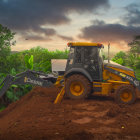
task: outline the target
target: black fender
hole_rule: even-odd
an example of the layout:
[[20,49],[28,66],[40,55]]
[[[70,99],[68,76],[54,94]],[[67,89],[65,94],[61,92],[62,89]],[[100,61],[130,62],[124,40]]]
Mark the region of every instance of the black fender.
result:
[[85,69],[81,68],[73,68],[69,70],[65,73],[64,77],[66,78],[71,75],[76,74],[81,74],[88,78],[88,79],[91,83],[93,80],[91,76]]

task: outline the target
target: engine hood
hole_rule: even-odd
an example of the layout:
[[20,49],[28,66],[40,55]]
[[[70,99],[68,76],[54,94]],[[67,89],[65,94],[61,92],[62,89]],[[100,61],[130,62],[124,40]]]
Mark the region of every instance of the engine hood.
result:
[[135,71],[133,69],[125,67],[125,66],[115,64],[109,63],[104,64],[105,67],[112,67],[122,69],[128,71]]

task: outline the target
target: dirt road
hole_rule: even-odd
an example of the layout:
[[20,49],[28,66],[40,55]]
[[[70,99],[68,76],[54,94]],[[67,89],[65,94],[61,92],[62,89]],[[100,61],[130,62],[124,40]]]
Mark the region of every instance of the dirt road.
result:
[[59,90],[55,88],[45,88],[35,87],[31,92],[26,95],[20,100],[8,106],[4,111],[0,113],[0,140],[97,140],[117,140],[121,139],[128,140],[135,140],[140,139],[140,99],[137,100],[135,104],[131,105],[122,105],[120,106],[116,104],[112,98],[106,97],[100,97],[94,96],[87,100],[70,100],[66,99],[62,101],[62,103],[58,105],[54,105],[53,102]]

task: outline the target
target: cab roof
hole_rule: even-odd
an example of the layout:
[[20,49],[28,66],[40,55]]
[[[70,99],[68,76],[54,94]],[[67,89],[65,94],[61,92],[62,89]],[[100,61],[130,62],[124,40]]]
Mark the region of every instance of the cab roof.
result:
[[89,46],[99,47],[103,47],[104,46],[100,43],[97,43],[87,42],[69,42],[67,45],[70,47],[75,46],[73,47],[82,46],[86,46],[84,47]]

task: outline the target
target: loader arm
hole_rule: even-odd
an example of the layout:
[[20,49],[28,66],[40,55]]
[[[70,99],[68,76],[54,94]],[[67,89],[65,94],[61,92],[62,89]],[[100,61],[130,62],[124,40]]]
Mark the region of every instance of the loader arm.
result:
[[139,81],[135,78],[122,72],[120,72],[111,68],[105,66],[104,68],[111,72],[112,73],[113,73],[121,77],[126,80],[127,80],[133,85],[139,89],[140,92],[140,81]]
[[57,77],[55,77],[52,75],[48,75],[44,73],[40,72],[33,71],[29,70],[26,71],[21,73],[20,73],[15,76],[7,75],[6,77],[0,85],[1,89],[0,90],[0,97],[2,97],[6,92],[11,85],[23,85],[27,84],[40,86],[45,87],[50,87],[54,84],[57,79]]

